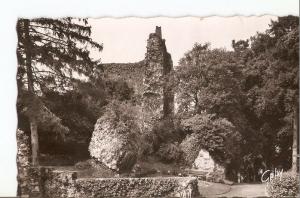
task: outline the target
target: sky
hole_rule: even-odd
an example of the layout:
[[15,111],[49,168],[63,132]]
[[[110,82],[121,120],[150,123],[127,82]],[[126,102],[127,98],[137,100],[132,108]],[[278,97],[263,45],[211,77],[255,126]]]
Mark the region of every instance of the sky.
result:
[[162,30],[162,35],[166,42],[167,49],[172,55],[173,64],[176,66],[180,58],[183,57],[184,53],[191,49],[196,42],[201,43],[209,42],[212,48],[224,48],[228,50],[232,50],[231,45],[232,40],[247,39],[259,32],[264,32],[269,26],[271,20],[276,20],[277,17],[269,15],[251,16],[220,17],[216,16],[206,17],[181,17],[176,18],[164,17],[140,18],[135,17],[123,18],[107,18],[89,19],[89,23],[92,27],[92,38],[96,41],[103,44],[103,51],[100,53],[93,52],[92,55],[95,58],[101,58],[102,63],[121,63],[136,62],[144,59],[146,51],[146,45],[149,34],[155,31],[155,26],[161,26]]

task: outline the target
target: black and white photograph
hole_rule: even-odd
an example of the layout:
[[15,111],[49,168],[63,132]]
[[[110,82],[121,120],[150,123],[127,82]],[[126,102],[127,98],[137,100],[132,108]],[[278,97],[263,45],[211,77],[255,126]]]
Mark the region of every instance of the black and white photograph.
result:
[[16,25],[18,39],[16,52],[18,63],[16,80],[18,89],[17,104],[18,125],[16,130],[18,182],[17,195],[21,197],[74,197],[78,198],[103,197],[178,197],[182,198],[203,197],[299,197],[299,144],[298,140],[299,120],[299,17],[290,15],[283,16],[263,15],[265,16],[199,17],[105,18],[19,18]]

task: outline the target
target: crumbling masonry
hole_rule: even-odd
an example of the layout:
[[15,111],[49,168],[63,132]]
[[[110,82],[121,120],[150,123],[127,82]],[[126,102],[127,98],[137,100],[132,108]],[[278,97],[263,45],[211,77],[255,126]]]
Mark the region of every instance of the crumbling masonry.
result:
[[173,70],[173,63],[170,55],[167,51],[165,41],[162,37],[161,27],[157,26],[155,32],[150,34],[147,43],[147,49],[144,60],[136,63],[117,63],[103,64],[104,74],[109,78],[125,80],[134,90],[139,99],[143,110],[144,130],[146,132],[150,132],[157,121],[170,116],[174,113],[174,95],[168,82],[170,75]]
[[170,116],[173,112],[174,104],[173,99],[173,95],[171,91],[168,87],[168,75],[173,69],[173,65],[172,61],[171,56],[167,51],[165,43],[165,39],[162,40],[161,27],[156,27],[156,32],[150,34],[147,43],[147,50],[145,58],[145,63],[143,83],[143,94],[142,107],[145,114],[144,124],[145,130],[151,130],[151,129],[155,123],[165,117]]

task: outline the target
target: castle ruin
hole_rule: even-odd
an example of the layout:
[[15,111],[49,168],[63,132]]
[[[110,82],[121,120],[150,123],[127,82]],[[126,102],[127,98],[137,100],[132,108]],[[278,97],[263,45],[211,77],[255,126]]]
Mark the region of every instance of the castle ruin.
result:
[[148,113],[147,119],[144,122],[146,129],[148,125],[149,126],[153,126],[153,124],[161,119],[170,115],[173,113],[173,93],[169,90],[167,85],[168,81],[168,75],[173,69],[173,65],[172,61],[171,56],[167,51],[165,43],[165,39],[162,40],[161,27],[156,27],[155,33],[151,33],[147,41],[147,51],[145,57],[145,64],[143,82],[143,101],[142,103],[143,111]]
[[150,33],[147,43],[145,59],[136,63],[126,63],[128,64],[119,63],[103,64],[104,71],[107,76],[124,80],[133,88],[136,94],[140,96],[140,103],[142,107],[144,116],[144,130],[150,131],[156,122],[173,114],[174,112],[174,95],[169,87],[168,88],[169,75],[173,68],[173,63],[171,57],[166,48],[165,41],[162,37],[161,27],[157,26],[154,33]]

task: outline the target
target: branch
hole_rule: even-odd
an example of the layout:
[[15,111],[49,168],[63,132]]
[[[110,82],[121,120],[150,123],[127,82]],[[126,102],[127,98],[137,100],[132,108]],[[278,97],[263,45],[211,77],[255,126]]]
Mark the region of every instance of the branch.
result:
[[[56,44],[63,45],[67,47],[69,47],[69,45],[64,43],[56,42],[55,41],[44,38],[41,38],[41,40],[43,40],[51,42]],[[41,42],[44,44],[47,44],[45,43]]]
[[[60,31],[65,32],[64,27],[66,29],[69,31],[69,30],[73,31],[77,31],[78,33],[83,32],[89,35],[90,35],[90,26],[85,26],[77,24],[72,22],[72,18],[51,19],[48,18],[39,18],[35,19],[32,19],[31,22],[32,22],[43,25],[44,24],[50,26],[51,24],[52,28],[48,27],[51,29],[54,28],[56,32],[57,30]],[[38,25],[33,25],[36,26],[40,26]],[[40,27],[43,28],[45,27]],[[64,28],[62,28],[63,26]]]
[[54,29],[50,27],[46,27],[37,25],[32,25],[32,24],[29,26],[35,27],[47,29],[52,29],[50,30],[55,31]]
[[43,35],[58,41],[63,42],[63,43],[68,44],[66,41],[56,38],[46,34],[40,32],[35,30],[36,29],[31,28],[31,30],[35,33]]
[[56,73],[49,71],[42,71],[38,70],[33,72],[40,73],[47,73],[55,75],[58,75]]

